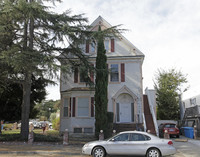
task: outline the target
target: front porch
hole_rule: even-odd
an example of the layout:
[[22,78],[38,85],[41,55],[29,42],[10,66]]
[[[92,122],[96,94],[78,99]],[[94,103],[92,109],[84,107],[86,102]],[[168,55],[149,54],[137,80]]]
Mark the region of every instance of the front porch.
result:
[[113,126],[113,130],[116,130],[117,134],[118,132],[127,131],[132,131],[136,130],[139,131],[143,131],[144,129],[143,123],[114,123]]

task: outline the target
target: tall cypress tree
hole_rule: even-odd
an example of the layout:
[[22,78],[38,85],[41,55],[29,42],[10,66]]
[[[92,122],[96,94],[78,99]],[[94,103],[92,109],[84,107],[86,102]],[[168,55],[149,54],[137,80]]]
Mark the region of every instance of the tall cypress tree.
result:
[[104,36],[100,26],[99,27],[97,38],[97,48],[96,67],[96,73],[95,92],[95,120],[96,118],[95,125],[95,134],[97,137],[101,129],[102,130],[103,130],[105,134],[107,131],[107,108],[108,100],[107,95],[108,77],[107,60],[106,51],[104,45]]

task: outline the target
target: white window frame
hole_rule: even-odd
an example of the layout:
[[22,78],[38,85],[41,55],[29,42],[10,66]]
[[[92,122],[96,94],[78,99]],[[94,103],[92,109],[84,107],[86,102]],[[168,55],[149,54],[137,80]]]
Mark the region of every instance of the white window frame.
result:
[[96,43],[92,42],[90,42],[89,45],[89,53],[96,53],[96,49],[97,49]]
[[[69,102],[69,98],[64,98],[63,103],[63,117],[69,117],[69,104],[70,106]],[[67,108],[67,113],[66,114],[68,115],[65,115],[65,108]]]
[[[77,102],[77,117],[89,117],[90,113],[90,105],[91,101],[90,103],[90,97],[78,97]],[[81,100],[79,99],[87,99],[88,101],[87,107],[83,107],[79,106],[81,105]],[[81,114],[81,115],[79,114],[83,112],[79,112],[80,108],[87,108],[87,112],[88,110],[87,114],[83,115],[85,114]],[[79,105],[79,103],[80,103],[80,104]]]
[[[121,74],[120,70],[121,72],[120,65],[119,63],[112,63],[108,65],[110,66],[109,67],[111,71],[109,77],[109,82],[113,83],[117,83],[120,82],[121,76],[120,78]],[[119,80],[115,81],[110,80],[112,79],[111,74],[112,76],[111,72],[112,74],[112,70],[111,66],[114,65],[118,65],[118,79]]]
[[[105,47],[106,52],[110,52],[111,51],[111,42],[110,42],[110,39],[106,39],[104,40],[104,47]],[[106,45],[106,42],[108,45]],[[108,42],[108,43],[107,42]]]

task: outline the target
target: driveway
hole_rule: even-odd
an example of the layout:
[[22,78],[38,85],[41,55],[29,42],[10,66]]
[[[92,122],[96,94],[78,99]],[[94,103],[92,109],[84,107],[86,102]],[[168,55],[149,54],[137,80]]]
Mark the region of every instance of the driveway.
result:
[[173,141],[174,145],[177,150],[177,153],[174,155],[169,156],[171,157],[199,157],[200,155],[199,156],[200,152],[200,141],[198,140],[188,139],[188,141],[186,142],[179,142]]

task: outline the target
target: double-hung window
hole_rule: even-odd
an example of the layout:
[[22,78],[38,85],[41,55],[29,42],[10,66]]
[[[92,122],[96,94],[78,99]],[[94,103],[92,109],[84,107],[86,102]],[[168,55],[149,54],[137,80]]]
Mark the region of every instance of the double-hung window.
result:
[[[106,52],[115,52],[115,39],[111,38],[113,39],[107,38],[104,40],[104,45]],[[97,49],[97,45],[95,41],[92,41],[86,40],[85,53],[94,53],[98,50],[95,49]]]
[[65,98],[64,101],[64,110],[62,111],[64,111],[63,115],[64,117],[68,117],[69,115],[69,103],[67,98]]
[[110,52],[110,46],[109,45],[110,43],[108,39],[107,38],[104,42],[104,45],[106,52]]
[[90,45],[90,51],[91,53],[95,53],[96,49],[96,44],[93,42],[91,42]]
[[87,97],[88,98],[84,97],[79,97],[78,100],[78,109],[77,113],[78,115],[76,116],[81,117],[88,117],[89,115],[89,98]]
[[110,67],[111,68],[110,79],[111,82],[119,82],[119,65],[117,64],[111,64]]

